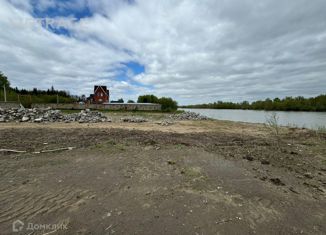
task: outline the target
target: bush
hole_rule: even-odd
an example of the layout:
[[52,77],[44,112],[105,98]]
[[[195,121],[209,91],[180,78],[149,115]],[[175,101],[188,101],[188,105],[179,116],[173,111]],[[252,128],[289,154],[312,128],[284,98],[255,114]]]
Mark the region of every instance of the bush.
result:
[[154,95],[144,95],[138,97],[138,103],[152,103],[161,104],[162,108],[162,111],[168,111],[166,112],[176,111],[178,107],[178,105],[176,101],[171,98],[167,97],[165,97],[159,98]]
[[178,107],[178,106],[177,102],[171,98],[165,97],[163,97],[159,99],[158,103],[161,104],[162,108],[162,111],[169,111],[167,112],[176,111]]

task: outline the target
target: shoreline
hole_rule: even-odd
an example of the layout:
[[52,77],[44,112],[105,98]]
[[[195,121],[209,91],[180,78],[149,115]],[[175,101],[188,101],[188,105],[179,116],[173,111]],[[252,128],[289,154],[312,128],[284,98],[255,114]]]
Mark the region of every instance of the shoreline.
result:
[[254,123],[261,124],[266,124],[271,117],[275,114],[279,126],[287,127],[292,128],[304,128],[312,130],[326,130],[326,112],[322,112],[290,111],[275,111],[253,110],[229,109],[183,109],[184,111],[188,111],[198,113],[209,117],[216,120],[226,120],[238,122]]
[[251,111],[255,111],[272,112],[294,112],[296,113],[301,112],[305,112],[312,113],[310,112],[322,113],[326,113],[326,110],[321,111],[307,110],[274,110],[256,109],[241,109],[229,108],[231,109],[223,108],[207,108],[191,107],[192,108],[184,107],[179,107],[177,108],[181,110],[184,109],[199,109],[216,110],[236,110]]

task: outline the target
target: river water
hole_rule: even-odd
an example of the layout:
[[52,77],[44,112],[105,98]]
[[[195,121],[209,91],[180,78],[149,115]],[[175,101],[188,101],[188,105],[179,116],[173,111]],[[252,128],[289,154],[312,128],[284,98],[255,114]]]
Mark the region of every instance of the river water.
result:
[[195,112],[213,119],[224,120],[236,121],[254,123],[266,123],[273,113],[277,113],[276,114],[278,118],[278,123],[283,126],[302,127],[313,129],[317,129],[320,127],[326,127],[326,112],[303,112],[281,111],[265,111],[243,110],[221,109],[180,109],[183,110]]

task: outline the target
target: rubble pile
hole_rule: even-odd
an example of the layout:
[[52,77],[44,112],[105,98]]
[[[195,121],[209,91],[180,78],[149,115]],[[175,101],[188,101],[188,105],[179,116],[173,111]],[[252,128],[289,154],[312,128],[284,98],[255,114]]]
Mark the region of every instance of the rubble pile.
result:
[[89,123],[106,122],[111,122],[111,119],[108,119],[103,113],[99,112],[92,111],[88,110],[83,110],[79,113],[75,113],[71,114],[65,116],[65,121],[74,122],[85,123]]
[[140,117],[124,117],[120,119],[122,122],[134,123],[138,123],[147,122],[148,120],[144,118]]
[[71,123],[69,122],[89,123],[106,122],[110,121],[105,115],[100,112],[95,112],[88,110],[82,110],[80,113],[64,114],[59,110],[43,109],[27,109],[23,108],[15,109],[0,109],[0,122],[34,122],[38,123],[49,122],[62,122]]
[[193,112],[182,112],[184,113],[174,114],[169,116],[170,119],[175,120],[180,120],[178,121],[187,120],[208,120],[209,118],[205,116],[203,116],[197,113]]

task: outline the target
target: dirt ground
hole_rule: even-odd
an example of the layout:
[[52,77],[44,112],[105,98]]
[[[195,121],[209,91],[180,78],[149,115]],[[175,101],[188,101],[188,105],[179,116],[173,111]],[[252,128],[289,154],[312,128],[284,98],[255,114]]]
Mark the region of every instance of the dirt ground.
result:
[[[12,234],[14,221],[19,220],[23,222],[22,230],[13,234],[325,234],[326,230],[325,216],[326,208],[325,191],[326,177],[326,135],[303,129],[293,129],[283,128],[278,137],[262,125],[216,121],[182,121],[169,126],[162,126],[153,121],[148,123],[128,124],[118,122],[95,124],[44,124],[10,123],[0,125],[0,149],[10,149],[28,151],[24,153],[0,152],[0,234]],[[74,149],[52,152],[41,152],[65,147],[74,147]],[[55,225],[50,228],[44,225]]]

